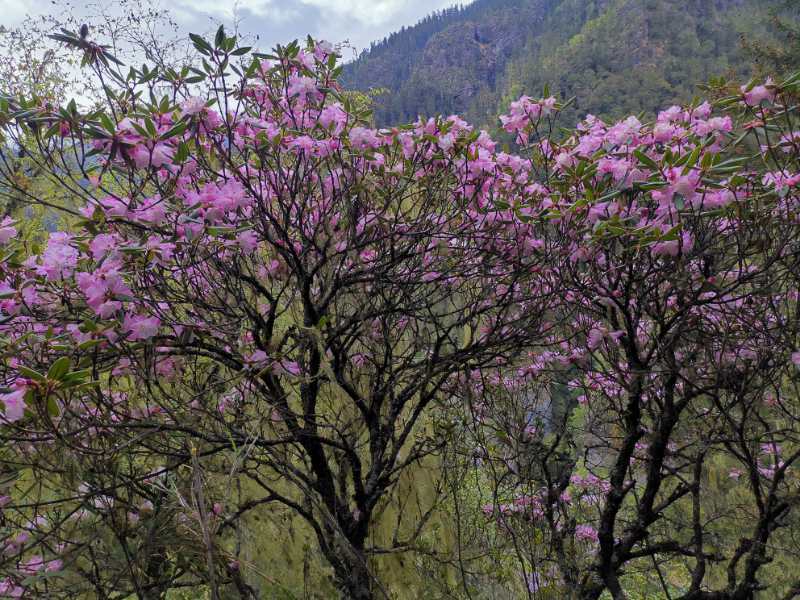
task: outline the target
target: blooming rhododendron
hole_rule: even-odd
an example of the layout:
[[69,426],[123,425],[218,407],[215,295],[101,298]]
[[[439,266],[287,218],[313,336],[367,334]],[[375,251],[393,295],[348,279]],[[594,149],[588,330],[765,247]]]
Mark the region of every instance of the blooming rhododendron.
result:
[[6,244],[10,240],[14,238],[17,234],[17,230],[13,225],[14,221],[9,217],[5,217],[0,224],[0,244]]
[[[65,113],[42,106],[6,109],[0,122],[11,139],[32,136],[52,164],[76,165],[60,174],[77,210],[72,230],[53,232],[24,259],[13,221],[2,222],[2,331],[6,346],[0,398],[8,454],[54,496],[31,512],[17,482],[2,513],[8,524],[3,594],[139,593],[142,588],[229,585],[246,590],[257,574],[241,551],[244,518],[276,504],[308,524],[343,596],[374,598],[373,559],[406,549],[406,541],[373,535],[378,518],[416,485],[410,466],[459,457],[487,488],[479,524],[494,526],[491,543],[532,539],[539,567],[523,552],[521,589],[578,590],[582,598],[598,598],[645,560],[683,560],[701,572],[708,558],[727,565],[739,598],[758,586],[769,538],[784,515],[768,507],[790,505],[798,452],[795,413],[796,353],[798,167],[789,125],[780,121],[790,87],[767,82],[713,104],[667,108],[651,123],[633,116],[611,124],[590,115],[565,135],[546,137],[564,105],[554,98],[520,98],[500,120],[519,145],[515,154],[457,116],[427,118],[398,128],[375,128],[337,83],[334,50],[328,43],[290,44],[268,59],[240,47],[221,30],[214,42],[192,37],[204,67],[192,88],[175,77],[170,95],[158,99],[159,85],[135,68],[98,114]],[[746,511],[753,526],[739,552],[690,514],[708,515],[708,522],[735,525]],[[748,497],[740,510],[705,502],[704,485],[719,470],[725,485]],[[753,157],[740,151],[748,135],[782,150]],[[714,581],[687,582],[698,599]],[[136,553],[122,552],[132,540],[153,545]],[[764,121],[789,133],[764,137]],[[81,564],[74,582],[62,576],[70,564]],[[753,573],[736,571],[744,554]],[[409,528],[421,536],[427,517]]]
[[146,340],[154,336],[157,332],[160,325],[160,321],[158,317],[148,317],[141,315],[134,315],[126,314],[123,323],[123,330],[130,334],[130,339],[134,341],[139,340]]
[[25,387],[21,387],[10,393],[0,395],[0,401],[3,405],[4,411],[1,418],[7,422],[14,422],[20,420],[23,416],[25,408],[24,398],[26,391]]
[[769,79],[762,85],[757,85],[748,89],[747,85],[741,88],[742,93],[743,92],[745,103],[750,106],[757,106],[766,100],[773,101],[775,97],[775,92],[773,80]]

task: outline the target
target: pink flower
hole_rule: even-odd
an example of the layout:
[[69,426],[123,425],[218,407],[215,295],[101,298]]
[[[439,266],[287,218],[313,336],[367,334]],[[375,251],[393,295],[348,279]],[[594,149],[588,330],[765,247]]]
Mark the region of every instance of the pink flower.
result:
[[314,57],[318,60],[322,61],[335,51],[334,46],[329,42],[325,40],[321,40],[316,43],[314,50]]
[[117,364],[112,371],[112,375],[117,376],[124,375],[130,372],[131,363],[130,358],[124,357],[119,360]]
[[238,234],[236,239],[239,246],[245,254],[252,254],[257,248],[259,241],[257,234],[253,230],[248,230]]
[[53,572],[60,571],[63,567],[63,561],[59,559],[55,559],[47,562],[45,568],[45,572]]
[[24,588],[21,587],[15,584],[10,578],[6,578],[0,582],[0,597],[21,598],[25,592]]
[[94,260],[99,260],[109,253],[110,250],[114,249],[118,243],[117,236],[113,234],[98,234],[91,242],[89,247]]
[[354,148],[360,149],[373,148],[379,146],[380,142],[375,130],[359,127],[353,127],[349,133],[349,139]]
[[197,97],[190,97],[183,102],[181,106],[182,111],[181,116],[190,116],[195,115],[201,113],[205,106],[205,100],[201,98]]
[[123,331],[130,334],[129,339],[133,341],[150,339],[156,334],[161,323],[159,317],[146,317],[139,315],[126,314],[123,323]]
[[62,232],[55,232],[50,235],[47,248],[42,256],[42,262],[41,267],[36,271],[46,276],[48,280],[57,280],[62,278],[67,275],[71,274],[78,261],[79,254],[77,250],[70,245],[72,238],[70,234]]
[[606,332],[601,329],[597,328],[593,328],[589,333],[587,337],[587,346],[589,350],[593,350],[600,346],[605,336]]
[[18,421],[23,417],[26,406],[24,400],[27,389],[24,387],[17,387],[16,390],[10,393],[0,395],[0,401],[2,401],[4,408],[3,420],[10,423]]
[[53,570],[59,570],[61,565],[61,561],[52,561],[47,562],[42,556],[38,555],[32,557],[26,562],[20,565],[20,571],[29,575],[32,575],[43,570],[50,571],[49,565],[52,562],[58,563]]
[[693,129],[696,135],[703,136],[713,132],[720,133],[726,133],[732,131],[733,125],[731,117],[728,116],[724,117],[717,117],[704,121],[696,121],[693,125]]
[[598,531],[593,527],[589,525],[578,525],[575,529],[575,536],[576,540],[582,541],[586,541],[595,543],[599,541]]
[[107,319],[111,317],[115,314],[122,308],[122,304],[120,301],[112,300],[108,300],[96,306],[95,310],[98,316],[102,319]]
[[758,85],[749,90],[748,91],[747,86],[742,86],[741,91],[743,92],[745,104],[749,106],[756,106],[761,104],[765,100],[774,101],[776,93],[773,82],[771,78],[768,78],[764,85]]
[[15,227],[12,226],[13,220],[9,217],[5,217],[0,224],[0,244],[6,244],[13,238],[17,235],[17,231]]
[[177,367],[176,359],[173,357],[160,357],[156,359],[155,371],[157,375],[168,378],[175,374]]
[[262,350],[257,350],[245,358],[246,362],[253,364],[259,364],[263,363],[267,361],[268,357],[267,353]]
[[166,242],[158,235],[153,235],[148,238],[145,248],[157,254],[156,255],[152,262],[162,263],[172,259],[176,246],[174,243]]
[[87,304],[102,318],[109,318],[122,307],[122,303],[115,298],[122,297],[128,297],[132,295],[132,291],[123,280],[119,272],[119,264],[108,259],[103,264],[101,268],[91,273],[81,272],[76,275],[76,283],[85,296]]
[[[525,128],[532,123],[537,121],[540,117],[545,116],[551,113],[556,103],[556,99],[553,97],[536,101],[527,96],[523,96],[517,100],[511,103],[509,107],[509,114],[500,116],[500,120],[504,129],[510,133],[522,133]],[[522,135],[522,141],[527,141],[526,135]]]
[[342,131],[347,121],[347,114],[338,102],[333,104],[325,107],[321,112],[319,118],[319,124],[326,129],[333,127],[333,133],[338,136]]
[[762,178],[762,183],[767,186],[774,187],[778,193],[785,194],[790,187],[800,186],[800,173],[795,174],[791,174],[784,172],[776,171],[767,173]]
[[280,363],[281,368],[290,375],[295,376],[300,376],[302,372],[300,365],[294,361],[287,361],[285,360]]
[[658,255],[675,257],[678,256],[679,252],[686,252],[692,249],[694,243],[690,233],[684,231],[678,240],[674,240],[655,243],[650,247],[653,254]]
[[296,76],[292,76],[289,81],[288,96],[300,96],[304,98],[308,95],[319,93],[318,92],[317,84],[314,78],[302,76],[300,77]]

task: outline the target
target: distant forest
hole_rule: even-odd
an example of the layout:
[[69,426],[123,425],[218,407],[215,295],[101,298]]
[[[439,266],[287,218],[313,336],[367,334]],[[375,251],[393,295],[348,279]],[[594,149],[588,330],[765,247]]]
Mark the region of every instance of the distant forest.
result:
[[[406,27],[376,43],[345,67],[343,82],[349,87],[365,91],[377,88],[385,90],[375,102],[375,118],[379,125],[404,122],[421,115],[459,113],[484,126],[513,99],[521,94],[540,95],[546,85],[562,100],[576,96],[570,117],[581,117],[588,112],[608,119],[641,112],[650,114],[667,103],[690,101],[697,93],[697,84],[715,77],[746,79],[757,71],[785,72],[797,61],[799,1],[793,0],[479,0],[467,6],[457,6],[433,13],[414,26]],[[771,64],[755,64],[759,61],[772,56]]]

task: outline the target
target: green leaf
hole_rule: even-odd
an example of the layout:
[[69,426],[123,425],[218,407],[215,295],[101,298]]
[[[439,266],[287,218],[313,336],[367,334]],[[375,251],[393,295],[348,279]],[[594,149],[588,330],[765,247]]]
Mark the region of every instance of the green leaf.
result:
[[112,121],[108,115],[104,113],[100,113],[99,118],[104,128],[109,132],[113,134],[115,132],[116,128]]
[[668,231],[659,238],[663,241],[677,241],[679,233],[681,229],[681,225],[677,225]]
[[696,165],[699,159],[700,155],[702,151],[702,146],[696,146],[692,152],[688,157],[685,164],[682,174],[685,175],[689,173]]
[[660,171],[660,167],[655,161],[640,150],[634,150],[634,154],[639,161],[639,162],[643,164],[652,170],[658,172]]
[[185,142],[182,141],[178,146],[178,148],[174,158],[175,162],[181,164],[187,160],[190,154],[189,145]]
[[102,52],[101,57],[110,60],[114,63],[118,65],[123,66],[124,64],[118,59],[113,55],[108,52],[107,50],[103,49]]
[[85,333],[97,331],[97,324],[93,321],[89,320],[85,320],[78,329],[83,333]]
[[135,121],[131,121],[131,124],[134,128],[140,135],[144,137],[148,137],[148,131],[142,126]]
[[86,350],[94,347],[103,343],[104,340],[96,339],[91,339],[85,341],[78,345],[78,350]]
[[712,165],[717,155],[713,153],[709,152],[704,154],[701,162],[701,168],[704,170],[708,170]]
[[53,380],[61,380],[68,372],[72,363],[68,357],[61,357],[52,364],[47,374],[47,378]]
[[60,414],[60,410],[54,396],[49,396],[46,402],[46,407],[48,412],[52,417],[56,417]]
[[203,54],[211,54],[212,48],[209,43],[200,36],[196,34],[190,33],[189,36],[195,47],[199,51]]
[[186,143],[182,141],[179,145],[174,157],[174,162],[181,164],[186,161],[190,154],[189,147]]
[[146,128],[148,132],[151,137],[156,138],[158,134],[157,133],[157,129],[153,121],[148,117],[144,118]]
[[185,131],[187,127],[187,123],[185,121],[181,121],[165,133],[161,134],[160,139],[165,140],[177,136],[181,134]]
[[86,379],[91,377],[92,371],[91,369],[82,369],[84,370],[74,371],[68,374],[63,378],[63,382],[72,385],[84,382]]
[[19,373],[25,377],[38,381],[43,381],[46,379],[44,375],[32,369],[22,366],[18,367]]

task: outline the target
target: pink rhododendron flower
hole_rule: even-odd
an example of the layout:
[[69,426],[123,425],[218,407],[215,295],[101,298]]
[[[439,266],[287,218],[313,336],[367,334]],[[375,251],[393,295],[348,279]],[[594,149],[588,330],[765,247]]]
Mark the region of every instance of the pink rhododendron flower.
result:
[[157,333],[161,323],[157,317],[147,317],[139,315],[126,314],[123,323],[123,330],[130,334],[129,339],[134,341],[151,339]]
[[19,420],[23,417],[26,406],[24,400],[27,388],[21,386],[11,392],[6,394],[0,394],[0,400],[4,407],[4,411],[2,415],[2,420],[9,422],[15,422]]
[[203,98],[197,97],[189,97],[181,104],[182,116],[191,116],[199,114],[206,106],[206,102]]
[[252,254],[257,248],[259,241],[258,235],[253,230],[250,230],[239,233],[236,238],[239,247],[247,254]]
[[741,90],[744,95],[745,103],[749,106],[757,106],[766,100],[773,101],[775,98],[775,94],[774,83],[771,78],[767,78],[765,84],[756,86],[749,90],[748,91],[747,86],[742,86]]
[[289,81],[288,96],[297,96],[299,95],[305,97],[306,95],[318,93],[316,80],[310,77],[302,76],[292,76]]
[[357,149],[376,148],[380,143],[380,141],[375,130],[359,127],[353,127],[349,133],[349,138],[352,145]]
[[12,218],[7,216],[0,223],[0,244],[6,244],[17,235],[17,231],[15,227],[12,226],[14,222]]
[[262,350],[257,350],[245,358],[247,362],[253,364],[260,364],[265,362],[269,359],[267,353]]
[[319,124],[326,129],[332,128],[333,135],[339,135],[343,130],[347,122],[348,115],[347,114],[339,103],[335,103],[327,106],[320,112],[319,120]]
[[677,240],[666,241],[656,243],[651,246],[652,253],[656,255],[675,257],[681,252],[686,252],[692,249],[693,245],[693,239],[690,233],[684,231]]
[[575,529],[575,538],[580,541],[585,541],[595,543],[599,541],[598,531],[593,527],[589,525],[578,525]]
[[280,363],[281,368],[287,373],[293,376],[300,376],[302,372],[300,365],[294,361],[287,361],[285,360]]
[[0,597],[17,598],[21,598],[25,593],[25,589],[17,584],[9,578],[0,581]]
[[779,193],[786,193],[790,188],[800,186],[800,173],[795,174],[791,174],[779,171],[766,173],[762,178],[762,183],[765,185],[774,187]]

